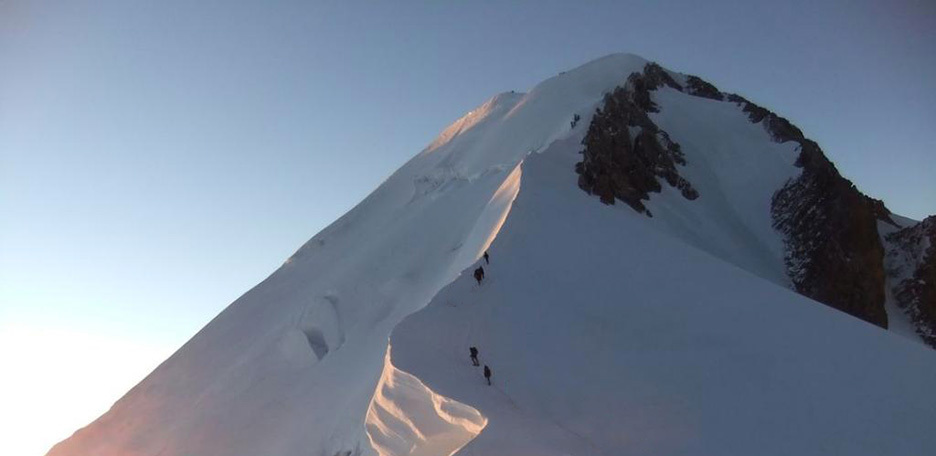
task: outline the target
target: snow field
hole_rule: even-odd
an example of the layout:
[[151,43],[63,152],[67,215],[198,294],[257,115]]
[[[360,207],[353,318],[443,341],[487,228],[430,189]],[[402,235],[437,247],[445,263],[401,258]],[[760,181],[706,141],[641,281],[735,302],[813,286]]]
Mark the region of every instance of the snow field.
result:
[[[927,454],[936,441],[928,426],[936,416],[936,397],[929,392],[936,375],[932,351],[810,300],[693,247],[658,229],[623,204],[611,209],[574,188],[574,176],[566,172],[576,158],[573,141],[528,158],[523,165],[524,181],[511,214],[492,247],[486,282],[479,287],[465,274],[440,292],[427,307],[399,323],[391,337],[393,365],[416,376],[437,393],[477,409],[489,422],[486,428],[457,454],[525,455],[604,454],[703,455],[722,454],[796,455],[912,455]],[[468,359],[468,346],[479,346],[481,363],[492,366],[494,387],[488,387]]]

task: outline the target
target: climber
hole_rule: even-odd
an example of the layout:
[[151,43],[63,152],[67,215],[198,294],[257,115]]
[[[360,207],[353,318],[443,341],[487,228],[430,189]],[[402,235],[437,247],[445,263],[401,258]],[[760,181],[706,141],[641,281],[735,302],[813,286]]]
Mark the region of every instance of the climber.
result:
[[478,266],[480,267],[474,270],[474,277],[478,283],[479,286],[484,278],[484,272],[483,267]]
[[484,375],[486,379],[489,386],[491,385],[491,380],[492,372],[489,366],[485,365],[484,368]]
[[470,350],[470,358],[474,366],[479,366],[478,354],[478,350],[476,347],[472,346],[469,350]]
[[489,264],[489,255],[487,251],[485,251],[483,255],[483,257],[485,261],[486,264]]

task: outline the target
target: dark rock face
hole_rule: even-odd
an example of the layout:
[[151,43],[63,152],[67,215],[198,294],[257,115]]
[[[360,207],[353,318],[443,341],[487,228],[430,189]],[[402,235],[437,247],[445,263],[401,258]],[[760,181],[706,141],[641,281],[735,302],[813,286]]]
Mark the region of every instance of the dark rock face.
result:
[[731,94],[726,99],[739,105],[753,123],[761,123],[776,142],[796,141],[800,146],[800,154],[795,165],[803,169],[799,177],[788,182],[773,196],[771,212],[775,228],[784,234],[786,246],[786,263],[789,275],[797,292],[811,298],[886,329],[884,251],[877,229],[878,219],[893,224],[890,213],[882,203],[863,194],[848,180],[841,175],[815,142],[805,138],[800,129],[784,118],[737,95]]
[[756,123],[763,122],[763,126],[771,135],[774,141],[781,143],[789,141],[794,141],[801,142],[806,140],[801,131],[786,119],[775,114],[766,109],[755,104],[736,94],[727,94],[727,100],[741,106],[743,111],[747,113],[752,123]]
[[771,211],[775,227],[785,235],[787,270],[797,292],[881,327],[887,327],[887,316],[884,308],[885,294],[884,249],[878,236],[876,202],[861,193],[846,179],[841,176],[813,141],[803,140],[801,154],[796,165],[803,168],[801,176],[790,181],[773,196]]
[[922,222],[888,235],[887,240],[893,248],[888,254],[889,272],[895,278],[892,291],[898,305],[909,316],[915,327],[918,335],[931,347],[936,348],[936,216],[930,216]]
[[879,220],[893,224],[890,213],[882,203],[863,194],[848,180],[841,176],[816,143],[805,138],[801,130],[786,119],[737,95],[722,93],[713,85],[695,76],[688,76],[684,87],[660,66],[652,63],[645,66],[643,73],[632,73],[624,87],[619,87],[605,97],[604,106],[596,112],[584,141],[583,160],[576,165],[580,187],[610,205],[618,198],[639,212],[651,215],[642,202],[661,189],[658,177],[680,190],[685,198],[692,200],[699,194],[678,172],[676,165],[685,165],[685,159],[679,147],[648,118],[647,113],[660,111],[650,95],[652,91],[665,86],[695,96],[737,104],[753,123],[761,123],[775,142],[796,141],[801,149],[796,165],[804,170],[799,177],[788,182],[773,196],[771,213],[775,228],[785,236],[787,270],[797,292],[886,329],[884,249],[876,228]]
[[635,73],[630,76],[633,77],[639,78],[646,82],[646,87],[650,90],[656,89],[665,85],[680,91],[683,91],[683,87],[675,81],[669,73],[659,65],[651,62],[645,65],[642,76],[640,73]]
[[685,161],[679,145],[653,123],[647,113],[659,110],[650,98],[649,92],[663,84],[676,84],[668,74],[657,66],[659,74],[648,64],[648,76],[637,73],[631,74],[625,87],[619,87],[605,96],[603,108],[596,111],[583,142],[583,160],[576,164],[576,171],[579,175],[579,186],[590,194],[597,194],[605,204],[614,204],[615,199],[620,199],[637,211],[652,216],[642,202],[649,198],[649,192],[659,192],[662,188],[657,178],[662,178],[670,185],[679,189],[684,197],[691,200],[697,198],[698,194],[688,181],[678,174],[676,164],[684,165]]
[[685,92],[691,95],[721,101],[723,101],[725,97],[715,86],[695,76],[687,76],[687,87]]

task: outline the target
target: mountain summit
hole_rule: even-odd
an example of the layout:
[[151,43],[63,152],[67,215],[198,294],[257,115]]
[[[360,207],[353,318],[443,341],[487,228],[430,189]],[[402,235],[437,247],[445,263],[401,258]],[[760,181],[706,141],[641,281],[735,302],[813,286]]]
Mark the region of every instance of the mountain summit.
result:
[[[49,456],[135,456],[582,455],[639,454],[670,455],[756,454],[763,455],[921,455],[936,450],[931,424],[936,418],[936,353],[925,344],[936,345],[936,221],[916,222],[893,214],[841,176],[819,147],[789,121],[741,96],[725,93],[700,78],[671,71],[633,55],[615,53],[549,79],[525,93],[501,93],[457,121],[354,208],[310,240],[267,279],[239,298],[97,420],[51,449]],[[478,367],[469,359],[469,347],[478,347]]]

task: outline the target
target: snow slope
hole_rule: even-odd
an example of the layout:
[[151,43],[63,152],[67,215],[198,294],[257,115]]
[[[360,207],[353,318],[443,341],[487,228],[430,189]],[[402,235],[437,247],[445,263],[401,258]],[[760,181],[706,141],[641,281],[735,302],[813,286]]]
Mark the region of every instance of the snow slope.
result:
[[686,155],[687,164],[679,172],[699,191],[699,199],[691,201],[678,197],[676,190],[665,186],[665,196],[652,199],[651,209],[657,226],[710,253],[780,285],[788,286],[782,239],[773,228],[770,213],[772,195],[789,179],[797,177],[801,170],[794,166],[800,147],[793,142],[775,143],[762,125],[750,123],[747,115],[733,103],[686,95],[669,87],[663,87],[654,92],[654,99],[662,108],[660,113],[651,113],[651,118],[679,144]]
[[[524,182],[509,218],[492,247],[485,283],[479,287],[465,274],[437,295],[429,306],[398,324],[391,339],[393,365],[414,375],[438,393],[475,408],[489,420],[486,429],[458,454],[561,455],[643,454],[670,455],[753,454],[764,455],[921,455],[936,449],[936,438],[928,428],[936,416],[936,397],[930,391],[936,376],[936,361],[931,350],[815,302],[737,268],[655,229],[645,218],[623,205],[611,209],[574,188],[575,176],[566,172],[576,159],[574,143],[560,143],[523,163]],[[479,346],[481,362],[493,368],[494,387],[485,386],[480,368],[470,366],[468,346]]]
[[[915,424],[933,420],[936,403],[919,388],[936,380],[936,360],[931,352],[785,290],[780,236],[770,228],[769,196],[795,173],[795,149],[774,143],[735,106],[662,89],[653,94],[662,111],[653,120],[683,146],[688,165],[680,170],[700,192],[698,201],[686,201],[670,188],[651,198],[652,220],[622,205],[606,207],[576,187],[573,166],[591,115],[606,93],[647,64],[641,57],[619,54],[603,58],[540,83],[527,94],[501,93],[458,121],[348,213],[314,237],[274,273],[227,308],[100,418],[51,450],[53,456],[313,455],[492,454],[704,454],[751,450],[758,439],[773,446],[760,452],[822,448],[844,453],[867,443],[892,454],[911,454],[934,443]],[[487,388],[466,362],[470,343],[476,343],[495,371],[496,388]],[[475,288],[463,273],[492,244],[493,261],[485,287]],[[575,113],[583,117],[574,129],[569,126]]]

